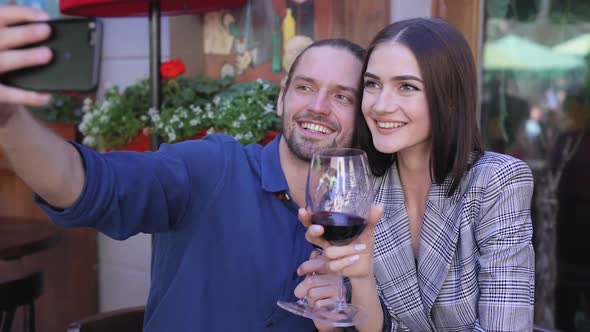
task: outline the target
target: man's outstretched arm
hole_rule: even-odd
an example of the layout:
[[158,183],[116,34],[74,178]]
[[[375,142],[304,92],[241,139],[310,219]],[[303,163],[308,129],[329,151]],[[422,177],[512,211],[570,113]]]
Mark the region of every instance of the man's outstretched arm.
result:
[[[37,122],[23,106],[37,106],[46,104],[51,100],[49,95],[14,88],[0,84],[0,144],[17,175],[23,179],[29,186],[51,205],[61,209],[71,206],[80,195],[84,184],[84,169],[80,155],[74,147]],[[51,58],[51,51],[44,47],[25,49],[17,49],[31,43],[46,39],[50,33],[49,25],[43,24],[36,24],[24,26],[9,26],[18,23],[45,20],[49,17],[44,13],[28,7],[16,6],[0,6],[0,74],[26,67],[48,63]]]

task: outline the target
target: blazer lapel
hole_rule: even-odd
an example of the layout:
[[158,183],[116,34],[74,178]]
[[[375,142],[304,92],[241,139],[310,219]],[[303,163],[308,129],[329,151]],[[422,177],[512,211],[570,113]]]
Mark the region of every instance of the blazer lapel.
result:
[[449,179],[442,185],[432,185],[424,215],[419,248],[418,271],[418,283],[420,287],[424,308],[429,316],[434,303],[447,276],[456,251],[461,221],[461,199],[467,190],[471,171],[461,180],[461,185],[451,197],[447,197],[445,193],[450,183]]
[[399,320],[412,331],[433,331],[432,324],[426,313],[418,286],[419,282],[411,242],[408,219],[404,202],[404,196],[396,166],[392,166],[389,171],[376,185],[378,186],[376,202],[385,204],[384,214],[375,230],[375,275],[380,289],[395,316]]

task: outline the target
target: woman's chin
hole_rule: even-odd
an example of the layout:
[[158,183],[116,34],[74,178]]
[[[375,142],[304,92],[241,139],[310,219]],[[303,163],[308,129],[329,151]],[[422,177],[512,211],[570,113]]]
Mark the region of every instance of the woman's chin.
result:
[[373,144],[374,142],[375,147],[379,152],[387,154],[392,154],[398,151],[397,146],[394,145],[389,142],[382,142],[376,141],[374,140]]

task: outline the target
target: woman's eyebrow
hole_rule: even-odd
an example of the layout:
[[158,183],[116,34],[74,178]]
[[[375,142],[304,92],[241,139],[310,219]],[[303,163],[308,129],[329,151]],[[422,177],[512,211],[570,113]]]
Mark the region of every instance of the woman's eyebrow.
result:
[[[418,77],[411,75],[398,75],[390,78],[390,80],[395,81],[404,81],[413,80],[422,83],[424,82]],[[364,76],[370,78],[376,79],[380,79],[379,76],[369,72],[365,72]]]

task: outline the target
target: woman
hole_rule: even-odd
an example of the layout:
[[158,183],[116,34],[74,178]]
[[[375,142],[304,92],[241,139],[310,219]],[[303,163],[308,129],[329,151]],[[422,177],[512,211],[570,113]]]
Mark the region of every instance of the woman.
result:
[[[375,210],[366,231],[352,244],[342,247],[331,246],[321,238],[322,228],[316,224],[308,229],[308,240],[324,248],[329,270],[342,272],[352,283],[352,302],[367,308],[371,317],[357,328],[361,331],[377,331],[389,323],[391,331],[532,331],[534,295],[534,260],[530,206],[533,188],[533,179],[529,168],[521,161],[512,157],[482,150],[476,120],[477,95],[475,66],[469,47],[461,34],[446,21],[436,18],[418,18],[393,23],[378,34],[369,47],[364,67],[363,95],[356,128],[359,145],[367,151],[377,188],[376,202],[384,205],[383,215],[377,224],[379,211]],[[304,282],[296,291],[296,295],[307,294]],[[301,209],[300,218],[306,222],[310,216]],[[305,262],[298,272],[306,273]],[[380,299],[385,304],[386,312],[381,309]]]

